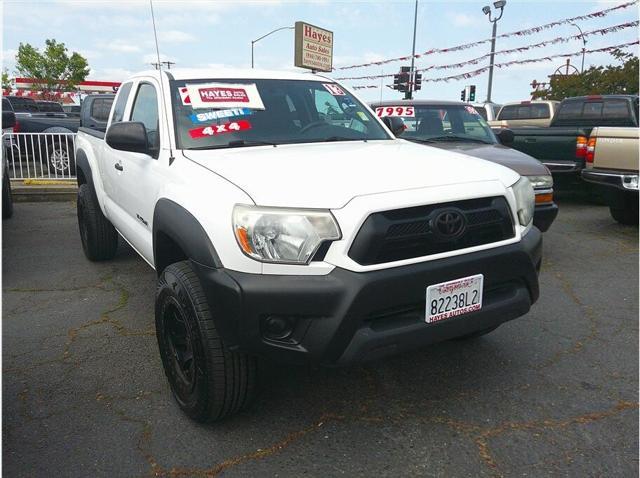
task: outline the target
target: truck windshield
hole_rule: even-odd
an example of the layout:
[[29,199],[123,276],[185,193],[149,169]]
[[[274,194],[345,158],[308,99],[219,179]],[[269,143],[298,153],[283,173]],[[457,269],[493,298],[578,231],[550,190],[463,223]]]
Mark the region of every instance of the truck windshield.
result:
[[400,105],[379,106],[375,108],[376,114],[381,117],[388,116],[398,116],[402,118],[405,124],[405,131],[401,134],[402,139],[427,142],[442,141],[481,142],[489,144],[496,144],[497,140],[491,129],[474,107],[462,105],[420,105],[412,106],[404,104]]
[[363,105],[359,101],[338,85],[329,81],[306,80],[248,79],[207,80],[171,80],[171,94],[176,130],[177,146],[181,149],[211,149],[231,147],[336,141],[388,140],[392,139]]

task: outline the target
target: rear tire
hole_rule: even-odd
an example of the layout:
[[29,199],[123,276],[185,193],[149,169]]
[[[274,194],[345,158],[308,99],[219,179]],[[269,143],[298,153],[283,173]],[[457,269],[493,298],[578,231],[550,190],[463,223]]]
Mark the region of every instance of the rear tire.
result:
[[102,261],[111,259],[115,256],[118,245],[118,233],[114,227],[103,214],[101,210],[94,192],[90,186],[86,183],[81,185],[78,190],[77,203],[77,213],[79,228],[83,250],[87,258],[92,261]]
[[13,213],[13,205],[12,194],[10,184],[9,173],[6,167],[3,175],[2,196],[2,218],[5,219],[12,217]]
[[254,357],[242,352],[228,350],[218,333],[209,306],[198,277],[187,260],[169,265],[160,275],[158,281],[155,308],[156,332],[162,363],[174,397],[181,409],[191,418],[199,422],[217,421],[234,414],[246,407],[254,396],[256,381],[256,362]]
[[636,204],[635,208],[633,207],[618,208],[610,207],[610,213],[614,220],[621,224],[626,225],[637,225],[639,221],[638,212],[638,208]]
[[76,173],[75,162],[73,156],[73,144],[68,145],[64,140],[54,140],[44,149],[48,151],[47,163],[51,174],[61,177],[69,177]]

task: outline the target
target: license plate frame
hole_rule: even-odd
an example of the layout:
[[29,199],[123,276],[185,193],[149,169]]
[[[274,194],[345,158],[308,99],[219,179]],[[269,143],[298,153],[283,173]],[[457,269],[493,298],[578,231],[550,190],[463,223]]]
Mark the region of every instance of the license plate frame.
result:
[[476,311],[482,309],[482,298],[483,294],[484,278],[483,274],[477,274],[427,286],[426,292],[426,299],[425,322],[430,324]]

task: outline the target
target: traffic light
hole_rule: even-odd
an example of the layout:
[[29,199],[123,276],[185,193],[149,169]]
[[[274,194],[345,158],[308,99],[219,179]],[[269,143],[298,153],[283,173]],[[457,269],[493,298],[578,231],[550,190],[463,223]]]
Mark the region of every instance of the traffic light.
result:
[[422,74],[420,73],[415,73],[414,76],[414,91],[420,90],[421,88],[422,78]]
[[393,89],[403,92],[409,91],[409,82],[410,76],[408,72],[401,72],[394,75]]
[[464,89],[462,90],[461,91],[460,98],[462,102],[466,101],[466,90]]
[[475,101],[476,87],[475,85],[471,85],[469,88],[469,102],[473,102]]

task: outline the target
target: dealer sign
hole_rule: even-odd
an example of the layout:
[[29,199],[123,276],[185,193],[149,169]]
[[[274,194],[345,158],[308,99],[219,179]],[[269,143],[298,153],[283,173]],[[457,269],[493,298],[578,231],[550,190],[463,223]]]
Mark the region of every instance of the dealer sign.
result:
[[302,22],[295,22],[295,52],[294,65],[298,67],[327,72],[332,70],[333,42],[333,32]]

